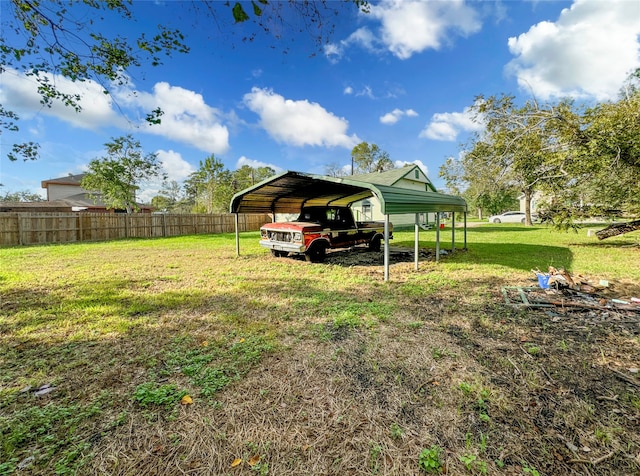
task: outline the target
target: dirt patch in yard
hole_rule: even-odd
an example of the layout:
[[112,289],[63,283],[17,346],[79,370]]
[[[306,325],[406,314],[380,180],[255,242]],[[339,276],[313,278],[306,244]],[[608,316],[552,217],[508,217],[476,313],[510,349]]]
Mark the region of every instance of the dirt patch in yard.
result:
[[[380,266],[384,266],[384,252],[371,252],[366,247],[359,246],[348,249],[328,250],[325,260],[327,264],[350,267],[357,266],[363,267]],[[400,263],[414,263],[414,251],[406,248],[396,247],[390,247],[389,261],[391,266]],[[419,258],[420,262],[431,261],[435,261],[435,249],[420,248],[419,251]],[[441,252],[441,258],[446,257],[450,252],[442,248]],[[464,250],[456,250],[460,253]]]

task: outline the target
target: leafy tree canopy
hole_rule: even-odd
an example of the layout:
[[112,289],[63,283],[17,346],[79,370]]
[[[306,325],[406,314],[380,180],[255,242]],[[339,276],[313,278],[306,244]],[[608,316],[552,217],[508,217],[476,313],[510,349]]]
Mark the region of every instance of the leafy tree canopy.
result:
[[352,158],[352,173],[364,173],[381,172],[387,170],[393,169],[394,165],[387,152],[382,150],[375,144],[370,144],[366,142],[361,142],[354,147],[351,154]]
[[129,213],[139,209],[136,199],[136,192],[142,184],[151,179],[164,176],[156,155],[151,153],[144,156],[140,143],[131,136],[131,135],[115,138],[112,142],[106,143],[107,157],[92,160],[88,166],[88,171],[81,182],[81,186],[92,193],[93,197],[103,200],[108,208],[124,209]]

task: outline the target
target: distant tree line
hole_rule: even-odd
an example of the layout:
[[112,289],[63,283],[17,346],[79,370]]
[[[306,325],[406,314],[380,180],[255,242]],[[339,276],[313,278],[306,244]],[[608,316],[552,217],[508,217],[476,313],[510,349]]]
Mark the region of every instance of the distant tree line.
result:
[[[27,190],[23,190],[19,191],[10,191],[0,192],[0,202],[41,202],[45,200],[42,196],[36,193],[31,192]],[[1,188],[4,185],[0,184],[0,185]]]
[[172,213],[228,213],[231,199],[236,193],[260,182],[274,175],[276,171],[270,167],[252,167],[245,165],[234,171],[226,169],[223,163],[212,154],[204,160],[200,161],[199,168],[188,177],[182,186],[175,181],[165,181],[159,194],[152,199],[151,203],[156,209]]

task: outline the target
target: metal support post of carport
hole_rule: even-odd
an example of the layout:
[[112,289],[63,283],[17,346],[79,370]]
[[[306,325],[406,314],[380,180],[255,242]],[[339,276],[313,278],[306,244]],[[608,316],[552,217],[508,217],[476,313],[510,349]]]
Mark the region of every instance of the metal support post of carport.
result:
[[440,212],[436,213],[436,259],[435,257],[436,262],[439,262],[440,252]]
[[455,212],[451,212],[451,218],[452,216],[451,225],[452,243],[451,248],[451,252],[454,253],[455,249]]
[[384,280],[385,282],[389,280],[389,263],[390,259],[389,240],[389,231],[390,225],[389,214],[385,214],[384,227]]
[[236,256],[239,257],[240,255],[240,251],[239,230],[239,215],[240,214],[236,213],[234,214],[235,232],[236,252]]
[[467,250],[467,212],[465,211],[463,215],[464,219],[464,250]]
[[415,213],[414,236],[414,267],[415,271],[418,271],[419,264],[419,213]]

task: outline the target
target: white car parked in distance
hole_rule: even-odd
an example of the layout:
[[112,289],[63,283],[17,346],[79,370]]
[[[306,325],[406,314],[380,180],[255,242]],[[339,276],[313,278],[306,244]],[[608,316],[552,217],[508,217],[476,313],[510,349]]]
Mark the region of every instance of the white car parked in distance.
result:
[[[498,215],[489,216],[488,221],[491,223],[525,223],[525,212],[517,211],[508,211]],[[531,219],[535,222],[538,216],[532,213]]]

